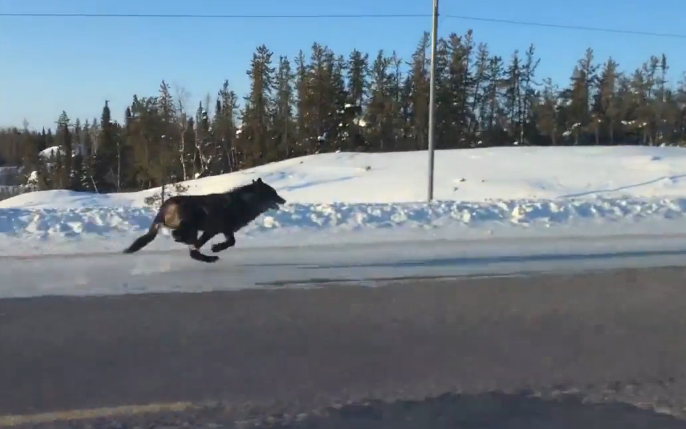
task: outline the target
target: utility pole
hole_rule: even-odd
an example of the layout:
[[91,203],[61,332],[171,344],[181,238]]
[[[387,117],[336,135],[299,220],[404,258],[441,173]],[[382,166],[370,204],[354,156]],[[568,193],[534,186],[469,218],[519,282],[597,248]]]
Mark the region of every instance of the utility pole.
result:
[[435,139],[435,85],[435,62],[437,43],[438,11],[438,0],[433,0],[432,29],[431,57],[430,62],[430,93],[429,97],[428,140],[429,169],[428,174],[428,202],[433,201],[434,187],[434,161]]

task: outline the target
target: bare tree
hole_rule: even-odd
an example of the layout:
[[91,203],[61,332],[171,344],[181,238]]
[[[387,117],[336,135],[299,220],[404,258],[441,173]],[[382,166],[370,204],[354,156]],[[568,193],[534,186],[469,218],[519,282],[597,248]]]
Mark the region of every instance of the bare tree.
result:
[[178,83],[173,83],[173,87],[175,94],[176,108],[177,106],[176,112],[178,116],[178,122],[181,128],[180,130],[179,155],[180,161],[182,168],[183,179],[184,181],[189,179],[187,168],[186,151],[186,145],[185,136],[188,125],[186,108],[191,95],[187,89]]

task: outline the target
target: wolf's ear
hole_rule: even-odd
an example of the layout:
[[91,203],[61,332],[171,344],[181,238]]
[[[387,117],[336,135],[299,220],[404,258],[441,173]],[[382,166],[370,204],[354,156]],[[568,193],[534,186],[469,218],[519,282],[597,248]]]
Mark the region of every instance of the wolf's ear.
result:
[[262,184],[263,182],[261,178],[261,177],[257,179],[256,183]]

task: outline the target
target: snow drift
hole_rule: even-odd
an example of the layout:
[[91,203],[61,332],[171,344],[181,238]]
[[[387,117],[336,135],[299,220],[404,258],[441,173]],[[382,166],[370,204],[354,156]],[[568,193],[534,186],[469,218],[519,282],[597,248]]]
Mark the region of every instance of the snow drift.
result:
[[[234,173],[185,182],[189,194],[221,192],[261,177],[290,202],[280,211],[266,213],[238,235],[239,245],[250,245],[280,239],[292,245],[373,239],[399,240],[411,234],[415,238],[481,238],[505,231],[512,233],[551,230],[569,235],[596,233],[625,233],[641,229],[666,233],[683,230],[686,225],[686,149],[670,147],[510,147],[436,151],[435,202],[426,204],[427,172],[427,151],[390,153],[334,153],[301,157]],[[128,241],[148,227],[155,210],[145,204],[145,199],[160,190],[151,189],[142,192],[102,195],[64,191],[47,191],[24,194],[0,202],[0,233],[4,238],[0,253],[101,250],[120,250]],[[171,248],[171,240],[158,240],[155,248]]]

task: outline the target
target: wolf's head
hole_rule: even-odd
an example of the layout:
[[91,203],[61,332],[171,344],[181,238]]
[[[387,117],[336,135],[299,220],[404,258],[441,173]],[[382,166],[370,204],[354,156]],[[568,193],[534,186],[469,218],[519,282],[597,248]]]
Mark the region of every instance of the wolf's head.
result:
[[286,200],[279,195],[273,187],[262,181],[259,177],[257,180],[253,180],[250,185],[251,191],[256,198],[256,200],[265,211],[271,209],[278,210],[280,205],[285,204]]

